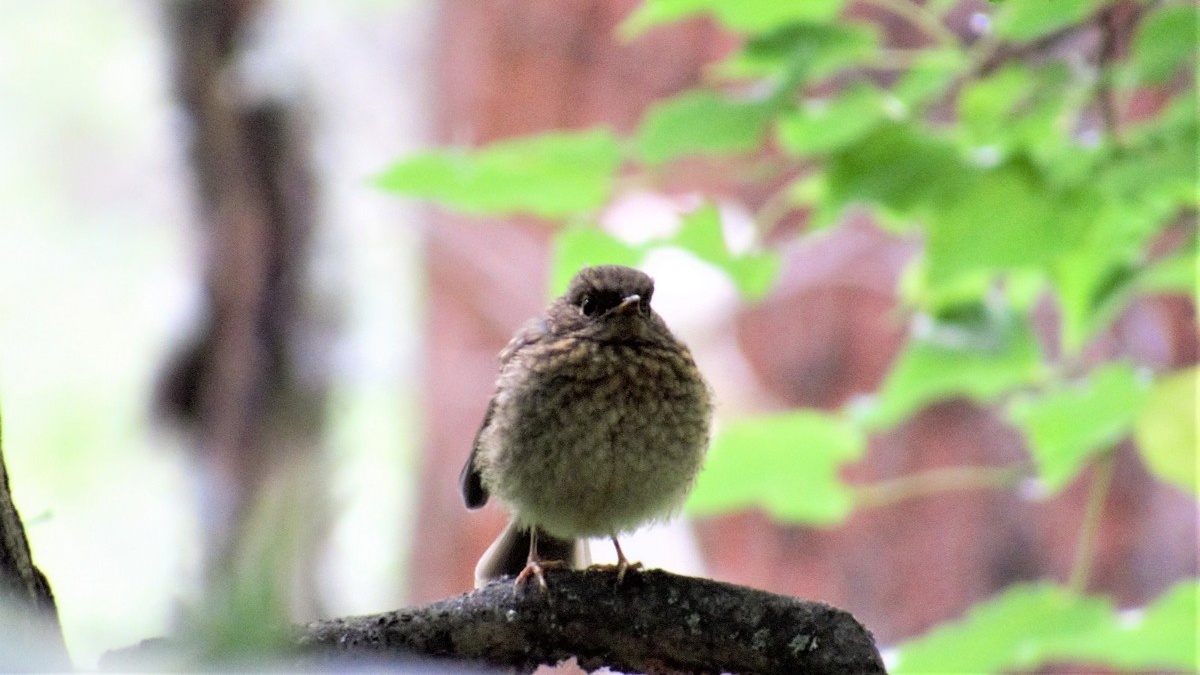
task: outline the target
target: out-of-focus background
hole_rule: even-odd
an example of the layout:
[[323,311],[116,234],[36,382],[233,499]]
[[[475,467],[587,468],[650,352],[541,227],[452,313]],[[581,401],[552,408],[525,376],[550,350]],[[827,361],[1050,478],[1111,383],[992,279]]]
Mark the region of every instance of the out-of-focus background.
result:
[[[919,337],[1008,355],[990,342],[993,315],[974,315],[970,331],[944,330],[976,283],[920,287],[922,237],[889,219],[910,214],[854,207],[835,215],[836,229],[812,203],[829,194],[802,177],[870,130],[925,104],[931,120],[1041,118],[1047,99],[1082,112],[1045,123],[1083,148],[1107,147],[1106,134],[1153,120],[1195,93],[1195,47],[1185,63],[1143,87],[1135,72],[1097,78],[1107,62],[1179,37],[1155,12],[1194,12],[1187,3],[1075,2],[1059,13],[1009,20],[1003,38],[991,33],[996,8],[983,1],[766,3],[752,21],[728,7],[658,0],[44,0],[0,3],[0,407],[5,461],[37,563],[51,581],[74,662],[88,667],[103,652],[219,615],[277,616],[291,622],[393,609],[466,591],[474,563],[506,518],[499,508],[467,513],[457,490],[457,476],[493,387],[497,353],[520,323],[542,309],[565,261],[635,260],[658,279],[655,305],[690,345],[717,395],[723,448],[804,407],[794,438],[826,440],[810,470],[819,497],[790,498],[807,489],[803,479],[782,488],[768,480],[756,498],[710,496],[683,520],[631,537],[627,552],[649,564],[835,603],[859,617],[889,647],[924,634],[1014,584],[1043,578],[1112,598],[1113,607],[1143,607],[1197,572],[1196,495],[1160,477],[1127,438],[1150,383],[1191,372],[1197,360],[1195,297],[1177,281],[1179,256],[1195,250],[1195,197],[1157,194],[1151,225],[1136,225],[1124,275],[1102,283],[1067,265],[1044,288],[1034,276],[1005,276],[995,292],[1028,312],[1042,348],[1018,374],[964,360],[980,385],[929,385],[917,404],[861,428],[854,413],[895,383],[898,363],[918,378],[954,380],[906,347]],[[525,134],[602,127],[641,143],[644,161],[625,171],[586,217],[551,199],[514,210],[395,172],[376,177],[397,159],[436,145],[472,148]],[[813,78],[777,143],[757,150],[764,132],[738,107],[790,72],[770,65],[794,46]],[[983,140],[971,150],[978,167],[1009,166],[1016,180],[994,195],[996,208],[1037,206],[1025,193],[1027,163],[1068,164],[1042,136],[1016,151]],[[1073,289],[1106,294],[1154,261],[1175,264],[1116,312],[1070,323],[1055,302]],[[872,90],[850,104],[879,108],[860,130],[821,121],[853,80],[836,76],[838,61],[869,50],[881,59]],[[970,106],[928,104],[957,47],[979,61],[962,82],[982,82]],[[1132,394],[1113,411],[1071,398],[1054,387],[1115,363],[1109,386]],[[710,210],[727,266],[686,247],[651,247]],[[912,178],[921,184],[858,183],[880,201],[955,177],[935,170]],[[1127,420],[1095,438],[1079,430],[1072,406]],[[1047,477],[1056,428],[1070,428],[1073,466]],[[693,88],[714,86],[733,103],[699,98],[663,113],[662,101]],[[870,27],[872,41],[810,28],[839,23]],[[474,213],[463,215],[390,194],[381,184]],[[731,262],[771,255],[765,282]],[[1008,405],[999,394],[1048,391],[1058,399]],[[866,166],[910,136],[878,136]],[[784,447],[771,462],[805,462],[806,447]],[[672,138],[669,118],[703,112]],[[756,30],[793,19],[800,27],[758,36]],[[734,148],[751,157],[684,158]],[[1030,72],[1012,75],[1001,64],[1029,60]],[[1134,129],[1113,145],[1140,150]],[[842,177],[870,172],[842,158]],[[1020,253],[989,262],[1009,272]],[[965,135],[994,133],[986,124],[965,127]]]
[[[368,186],[368,177],[398,155],[427,142],[435,12],[430,2],[163,3],[137,0],[0,3],[0,279],[0,382],[5,460],[36,559],[55,589],[68,646],[79,665],[94,664],[100,652],[168,632],[201,603],[204,573],[236,517],[228,503],[241,480],[252,502],[273,491],[287,493],[289,521],[313,526],[308,542],[287,544],[302,557],[299,618],[380,611],[404,602],[420,433],[418,352],[426,309],[419,251],[423,216],[416,208]],[[214,441],[197,441],[196,420],[182,424],[162,395],[182,358],[209,329],[214,250],[256,256],[264,241],[236,242],[214,232],[227,196],[205,194],[214,185],[236,185],[230,165],[256,159],[228,159],[205,184],[192,153],[212,153],[213,129],[237,127],[235,118],[201,121],[181,96],[184,60],[208,61],[195,66],[230,116],[280,113],[254,132],[267,154],[291,155],[299,186],[289,189],[280,234],[298,247],[269,264],[296,266],[286,283],[290,307],[288,374],[309,397],[302,442],[286,444],[262,471],[221,467]],[[232,139],[224,150],[236,157],[249,153],[247,139]],[[268,198],[254,195],[244,207],[258,218]],[[230,282],[248,291],[250,271]],[[284,471],[308,472],[304,479],[277,477]],[[274,123],[287,138],[265,138]]]

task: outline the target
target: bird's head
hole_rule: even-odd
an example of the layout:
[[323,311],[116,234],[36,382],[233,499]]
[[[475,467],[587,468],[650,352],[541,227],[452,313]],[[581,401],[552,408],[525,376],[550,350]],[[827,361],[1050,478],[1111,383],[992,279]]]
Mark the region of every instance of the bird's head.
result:
[[654,290],[654,282],[649,276],[638,270],[623,266],[605,265],[584,268],[572,279],[566,292],[559,302],[560,318],[574,329],[582,329],[599,338],[623,338],[644,339],[657,326],[665,327],[650,306]]

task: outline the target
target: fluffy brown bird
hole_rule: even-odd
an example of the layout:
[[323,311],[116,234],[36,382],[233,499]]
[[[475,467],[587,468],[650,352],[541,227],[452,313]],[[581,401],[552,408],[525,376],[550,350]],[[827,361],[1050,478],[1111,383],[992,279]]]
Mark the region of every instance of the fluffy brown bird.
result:
[[712,410],[710,392],[685,345],[676,339],[650,304],[654,289],[652,278],[635,269],[618,266],[585,267],[572,280],[566,293],[552,302],[543,315],[527,322],[500,354],[501,368],[496,388],[459,481],[468,508],[481,508],[494,493],[514,514],[508,527],[482,557],[476,569],[476,584],[514,573],[518,587],[531,575],[545,588],[543,566],[581,564],[582,537],[609,536],[617,550],[619,581],[630,567],[616,538],[652,520],[668,516],[682,504],[701,465],[708,444]]

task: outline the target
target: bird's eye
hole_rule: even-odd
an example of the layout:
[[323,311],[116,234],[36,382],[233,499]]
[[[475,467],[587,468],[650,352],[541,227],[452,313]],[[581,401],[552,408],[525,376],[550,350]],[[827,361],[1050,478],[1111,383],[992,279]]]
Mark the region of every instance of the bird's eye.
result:
[[584,295],[580,301],[579,306],[582,313],[586,316],[592,316],[597,313],[600,304],[590,295]]

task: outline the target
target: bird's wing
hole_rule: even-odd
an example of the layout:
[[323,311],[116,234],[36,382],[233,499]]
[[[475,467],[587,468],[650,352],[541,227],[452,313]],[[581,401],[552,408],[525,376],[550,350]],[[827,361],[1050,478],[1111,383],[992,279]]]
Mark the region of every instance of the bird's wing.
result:
[[[496,404],[496,397],[494,393],[482,422],[475,436],[470,454],[460,473],[460,486],[466,506],[471,509],[481,508],[488,500],[489,494],[482,481],[482,476],[474,461],[479,450],[479,444],[482,433],[490,424]],[[529,321],[521,328],[500,353],[500,361],[502,366],[524,347],[537,342],[549,334],[550,328],[545,317],[538,317]]]
[[491,420],[495,406],[495,396],[489,402],[482,424],[476,434],[471,452],[460,474],[460,485],[465,504],[470,509],[477,509],[486,504],[489,494],[482,482],[482,474],[475,464],[475,459],[478,452],[480,436]]

